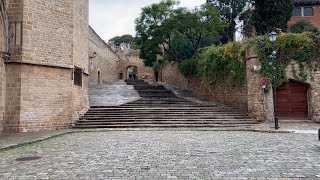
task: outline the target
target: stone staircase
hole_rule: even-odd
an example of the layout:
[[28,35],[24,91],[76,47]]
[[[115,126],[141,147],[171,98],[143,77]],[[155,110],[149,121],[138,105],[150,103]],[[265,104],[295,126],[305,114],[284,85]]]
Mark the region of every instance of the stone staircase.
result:
[[226,107],[215,104],[208,105],[204,105],[182,98],[176,96],[172,91],[168,90],[162,85],[152,85],[140,80],[125,82],[129,85],[133,85],[141,97],[141,99],[119,106],[91,106],[90,110],[85,114],[75,123],[74,128],[245,128],[258,123],[244,113],[240,112],[234,108]]

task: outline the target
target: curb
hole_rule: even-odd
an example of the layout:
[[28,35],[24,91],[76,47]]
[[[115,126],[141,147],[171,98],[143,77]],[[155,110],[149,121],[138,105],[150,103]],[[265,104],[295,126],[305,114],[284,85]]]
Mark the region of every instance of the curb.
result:
[[46,140],[57,137],[62,136],[67,134],[71,134],[76,132],[74,131],[71,131],[67,132],[63,132],[58,134],[43,136],[35,139],[24,141],[26,142],[23,142],[15,144],[10,144],[2,146],[0,146],[0,152],[12,149],[23,146],[28,144],[32,144]]
[[78,129],[74,131],[77,132],[103,132],[122,131],[212,131],[216,132],[221,131],[240,132],[250,132],[269,133],[284,133],[282,134],[294,133],[294,131],[285,130],[281,131],[271,130],[265,130],[247,129],[210,129],[192,128],[194,129],[188,128],[152,128],[148,129],[144,128],[143,129],[139,128],[128,128],[110,129],[106,129],[100,128],[102,129]]

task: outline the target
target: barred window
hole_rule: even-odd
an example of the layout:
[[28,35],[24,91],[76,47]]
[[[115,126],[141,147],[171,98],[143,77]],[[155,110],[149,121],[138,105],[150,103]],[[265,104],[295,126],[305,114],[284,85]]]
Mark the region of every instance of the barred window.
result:
[[74,72],[74,85],[82,86],[82,69],[77,67],[75,67]]

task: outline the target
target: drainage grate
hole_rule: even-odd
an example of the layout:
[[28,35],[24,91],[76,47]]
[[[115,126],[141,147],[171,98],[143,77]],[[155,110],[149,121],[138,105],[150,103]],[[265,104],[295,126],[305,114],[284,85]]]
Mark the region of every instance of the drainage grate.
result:
[[41,159],[43,157],[37,156],[31,156],[27,157],[17,158],[16,161],[29,161]]

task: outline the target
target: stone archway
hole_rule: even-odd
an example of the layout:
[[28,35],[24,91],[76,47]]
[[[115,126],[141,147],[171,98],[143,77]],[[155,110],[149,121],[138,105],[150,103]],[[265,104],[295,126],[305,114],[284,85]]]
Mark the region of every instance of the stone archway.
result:
[[138,79],[138,67],[133,65],[129,65],[131,66],[127,66],[126,70],[127,69],[126,73],[127,71],[127,77],[126,75],[127,79],[135,80]]

